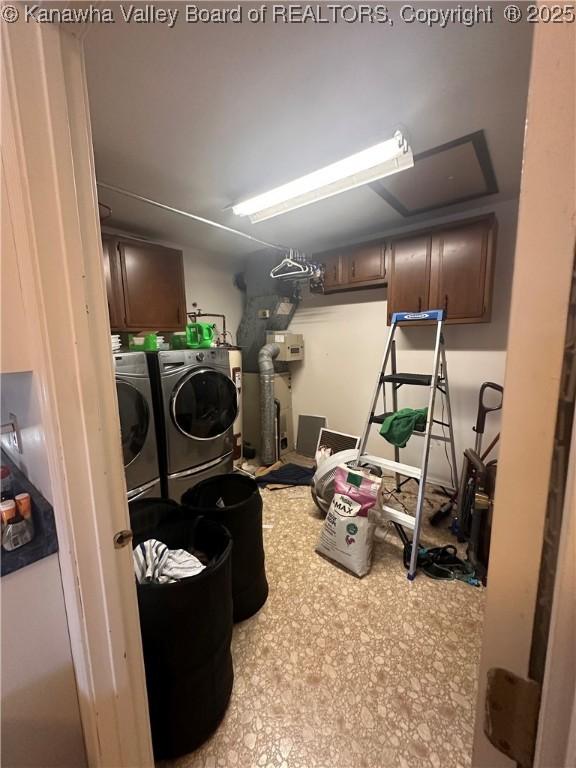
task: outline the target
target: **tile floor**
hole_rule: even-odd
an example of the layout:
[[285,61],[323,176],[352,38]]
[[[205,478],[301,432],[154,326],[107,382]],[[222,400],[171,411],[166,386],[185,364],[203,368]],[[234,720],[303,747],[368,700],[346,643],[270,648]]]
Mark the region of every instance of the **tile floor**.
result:
[[[236,626],[233,646],[235,685],[228,711],[216,734],[197,751],[163,766],[174,768],[435,768],[470,766],[476,684],[485,591],[459,582],[438,582],[421,575],[412,584],[407,581],[396,536],[392,531],[384,542],[376,544],[372,572],[360,581],[313,552],[323,523],[306,487],[275,491],[264,490],[264,532],[270,593],[267,603],[256,616]],[[423,540],[429,543],[448,543],[447,534],[425,525]],[[402,494],[407,506],[414,501],[412,493]]]

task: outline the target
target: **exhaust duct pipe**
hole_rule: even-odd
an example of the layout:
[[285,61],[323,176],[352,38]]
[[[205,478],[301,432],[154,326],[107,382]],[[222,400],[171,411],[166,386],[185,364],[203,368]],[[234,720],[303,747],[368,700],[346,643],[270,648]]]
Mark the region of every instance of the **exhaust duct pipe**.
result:
[[276,414],[274,392],[274,360],[281,350],[277,344],[266,344],[259,350],[258,361],[260,380],[260,402],[261,424],[261,460],[263,465],[268,466],[276,462],[275,427]]

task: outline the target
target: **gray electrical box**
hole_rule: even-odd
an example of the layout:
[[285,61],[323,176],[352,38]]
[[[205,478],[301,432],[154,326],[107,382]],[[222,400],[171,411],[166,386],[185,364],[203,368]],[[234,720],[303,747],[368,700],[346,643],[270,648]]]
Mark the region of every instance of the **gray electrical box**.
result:
[[281,331],[267,332],[266,340],[267,344],[277,344],[280,348],[280,352],[276,359],[281,362],[287,362],[300,360],[304,360],[304,342],[302,334],[297,334]]

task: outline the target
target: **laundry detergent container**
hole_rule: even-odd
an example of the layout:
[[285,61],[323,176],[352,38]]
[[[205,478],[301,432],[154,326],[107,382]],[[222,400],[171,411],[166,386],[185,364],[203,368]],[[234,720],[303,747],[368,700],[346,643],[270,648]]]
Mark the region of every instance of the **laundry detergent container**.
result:
[[232,473],[217,476],[204,480],[184,493],[182,503],[189,511],[192,518],[201,515],[226,527],[233,538],[232,567],[233,614],[235,623],[250,617],[262,607],[268,597],[268,585],[266,577],[262,529],[262,501],[258,487],[254,480],[245,475]]
[[192,520],[175,501],[148,499],[130,503],[130,514],[135,546],[151,538],[158,539],[172,549],[184,549],[196,555],[207,567],[199,574],[174,583],[160,584],[137,584],[137,590],[153,745],[156,759],[176,757],[190,752],[207,739],[219,724],[227,708],[233,685],[233,670],[231,653],[232,619],[231,557],[232,541],[229,532],[219,523],[200,517]]

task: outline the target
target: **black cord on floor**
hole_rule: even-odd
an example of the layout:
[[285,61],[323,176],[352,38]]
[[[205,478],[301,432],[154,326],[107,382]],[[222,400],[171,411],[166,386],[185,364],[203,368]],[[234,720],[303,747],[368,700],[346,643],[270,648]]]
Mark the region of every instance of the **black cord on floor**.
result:
[[396,501],[402,508],[405,514],[411,514],[407,507],[399,497],[394,489],[390,490],[386,489],[386,490],[382,492],[387,494],[386,503],[392,499]]

